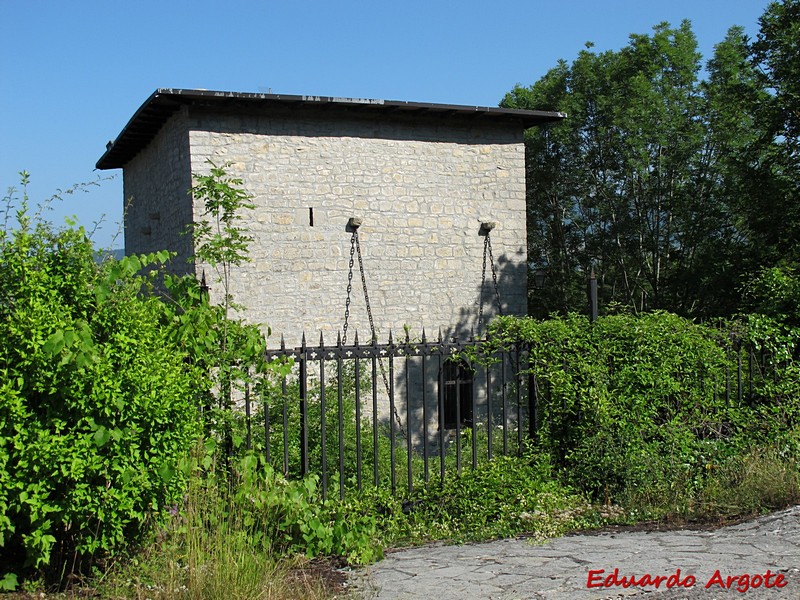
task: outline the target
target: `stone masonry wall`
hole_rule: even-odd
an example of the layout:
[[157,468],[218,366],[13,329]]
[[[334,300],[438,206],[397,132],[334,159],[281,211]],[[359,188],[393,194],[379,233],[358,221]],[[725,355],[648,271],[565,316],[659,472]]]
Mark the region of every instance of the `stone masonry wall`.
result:
[[171,263],[171,269],[176,272],[185,272],[192,267],[186,262],[193,254],[191,237],[183,233],[192,218],[192,203],[188,192],[191,186],[191,173],[186,115],[185,111],[175,116],[164,126],[155,139],[126,165],[124,173],[125,223],[125,250],[127,255],[153,252],[165,249],[178,253]]
[[[194,110],[186,122],[191,148],[190,169],[185,166],[184,146],[161,164],[170,173],[208,172],[208,158],[219,164],[230,162],[229,174],[242,178],[257,207],[247,215],[253,240],[249,262],[236,270],[231,291],[235,300],[246,307],[246,319],[271,327],[271,345],[278,345],[282,333],[288,345],[298,345],[304,330],[310,345],[318,343],[321,330],[330,344],[343,325],[351,235],[345,228],[350,216],[364,219],[359,232],[368,288],[379,339],[383,342],[391,329],[395,336],[404,336],[404,324],[418,337],[423,327],[433,338],[441,327],[446,334],[468,335],[477,320],[484,239],[479,233],[483,220],[499,223],[490,236],[499,270],[500,293],[505,314],[526,313],[526,246],[524,149],[521,130],[476,127],[475,121],[396,121],[315,117],[206,114]],[[349,342],[357,328],[361,342],[370,340],[366,311],[357,264],[353,279]],[[157,202],[177,195],[185,181],[174,175],[168,189],[152,197]],[[484,299],[486,313],[496,312],[489,267]],[[176,136],[183,128],[182,119],[173,119],[171,127],[158,136]],[[222,284],[209,277],[213,297],[219,297]],[[183,216],[178,201],[172,209],[176,218]],[[136,160],[155,158],[141,155]]]

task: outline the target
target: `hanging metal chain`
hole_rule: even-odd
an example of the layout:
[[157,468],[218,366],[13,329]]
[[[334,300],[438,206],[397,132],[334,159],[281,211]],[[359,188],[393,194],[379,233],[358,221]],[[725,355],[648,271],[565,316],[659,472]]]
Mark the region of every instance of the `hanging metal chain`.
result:
[[491,243],[490,233],[487,231],[485,237],[481,280],[479,312],[478,319],[477,328],[480,336],[480,331],[483,321],[484,303],[483,296],[483,292],[486,276],[487,256],[490,265],[494,289],[498,310],[498,314],[502,317],[502,306],[499,291],[499,287],[497,273],[494,261]]
[[[357,237],[357,230],[355,230],[351,238],[351,244],[349,265],[347,291],[347,295],[345,305],[345,309],[344,322],[342,336],[342,344],[346,346],[350,311],[352,284],[354,261],[354,255],[356,247]],[[359,263],[361,263],[360,256],[360,246],[359,249]],[[362,270],[362,278],[363,276],[363,268]]]
[[[357,256],[360,275],[365,301],[372,342],[377,344],[377,336],[370,302],[368,292],[364,267],[357,228],[352,233],[348,278],[347,293],[344,323],[342,337],[342,344],[346,345],[348,325],[349,321],[354,263],[354,256]],[[388,398],[391,392],[387,374],[382,359],[378,356],[378,363]],[[400,426],[401,421],[395,408],[395,418]]]
[[[360,275],[361,279],[370,330],[373,340],[377,340],[377,338],[371,306],[368,293],[362,256],[357,229],[353,235],[359,266]],[[387,395],[388,393],[388,382],[387,384]],[[386,377],[384,373],[384,378],[386,381]]]
[[347,294],[345,305],[345,311],[344,322],[342,332],[342,344],[346,346],[349,322],[351,299],[353,274],[355,262],[355,257],[357,256],[360,275],[365,301],[371,335],[373,340],[377,340],[372,311],[368,293],[362,255],[360,247],[360,243],[357,229],[352,233],[348,275]]
[[503,317],[502,305],[499,290],[498,277],[492,250],[490,235],[487,233],[485,244],[485,247],[488,248],[488,252],[490,263],[495,295],[498,308],[498,315]]

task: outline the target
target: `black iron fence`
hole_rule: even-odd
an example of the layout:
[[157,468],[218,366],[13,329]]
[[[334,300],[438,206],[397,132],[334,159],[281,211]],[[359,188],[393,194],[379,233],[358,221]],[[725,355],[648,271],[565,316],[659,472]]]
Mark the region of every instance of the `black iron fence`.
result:
[[535,425],[528,415],[536,414],[523,377],[525,350],[505,351],[483,356],[484,339],[458,340],[441,336],[429,341],[423,333],[422,339],[397,341],[390,335],[387,343],[359,343],[357,336],[354,344],[326,344],[321,335],[318,344],[308,345],[304,336],[300,347],[267,350],[269,361],[293,359],[292,371],[254,398],[247,389],[244,397],[247,447],[262,446],[267,461],[290,477],[316,473],[319,477],[323,498],[332,490],[343,498],[347,489],[361,489],[366,485],[390,488],[393,493],[444,478],[449,469],[458,472],[468,464],[473,468],[497,454],[517,453]]
[[[333,492],[343,498],[347,490],[359,490],[368,485],[390,489],[393,494],[402,493],[468,467],[474,468],[496,455],[519,454],[527,438],[535,439],[540,426],[563,404],[551,382],[541,379],[525,345],[501,351],[492,350],[485,339],[458,340],[440,335],[434,340],[406,338],[398,342],[390,335],[387,343],[359,343],[357,335],[354,344],[326,344],[321,335],[318,344],[308,345],[304,336],[300,347],[267,350],[268,361],[294,360],[292,369],[256,396],[245,390],[246,447],[263,449],[266,460],[289,477],[318,474],[323,499]],[[779,366],[770,354],[732,337],[727,345],[727,366],[723,380],[703,382],[703,387],[728,406],[764,400],[757,398],[763,383],[776,378]],[[558,367],[569,371],[568,361]]]

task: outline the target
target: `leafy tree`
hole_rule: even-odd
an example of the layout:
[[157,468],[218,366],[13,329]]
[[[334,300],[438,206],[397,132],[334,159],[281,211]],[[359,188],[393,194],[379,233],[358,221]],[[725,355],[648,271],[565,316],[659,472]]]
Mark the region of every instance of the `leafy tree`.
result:
[[745,296],[748,308],[754,313],[758,313],[773,319],[800,333],[800,274],[796,267],[781,266],[765,268],[745,286]]
[[218,281],[222,283],[224,292],[222,302],[227,317],[231,307],[230,284],[231,268],[249,260],[248,247],[253,238],[247,234],[247,229],[239,224],[242,219],[241,210],[254,208],[249,194],[242,188],[243,180],[228,176],[224,167],[218,166],[209,160],[211,168],[207,175],[194,174],[195,184],[191,189],[190,193],[194,201],[202,204],[202,218],[192,226],[192,233],[195,243],[196,259],[211,266],[217,272]]
[[[222,312],[219,316],[219,359],[215,365],[220,371],[219,379],[223,388],[223,395],[229,396],[231,375],[230,370],[236,360],[229,352],[236,354],[237,350],[231,348],[231,310],[237,308],[230,293],[232,268],[249,260],[248,247],[252,239],[241,224],[242,210],[254,208],[250,195],[242,188],[243,180],[227,175],[224,166],[218,166],[209,160],[210,172],[204,175],[194,174],[195,184],[190,191],[193,200],[202,205],[202,218],[191,227],[195,245],[195,259],[215,270],[223,289],[221,306]],[[236,333],[240,339],[244,332],[240,328]]]
[[797,145],[800,140],[800,54],[797,50],[800,46],[800,0],[781,0],[771,2],[759,20],[760,30],[756,40],[752,45],[754,56],[774,94],[774,105],[779,121],[780,132],[791,145],[794,153],[798,151]]
[[[582,141],[579,129],[570,127],[549,127],[526,133],[526,165],[528,185],[528,259],[534,267],[547,270],[547,292],[535,291],[536,305],[531,308],[541,316],[553,311],[567,311],[576,301],[576,272],[580,266],[585,267],[586,257],[582,254],[584,230],[577,219],[580,213],[579,201],[582,197],[583,166],[581,149]],[[591,119],[583,115],[576,117],[575,112],[581,105],[580,100],[569,94],[575,87],[570,66],[562,61],[530,88],[516,87],[501,103],[506,107],[568,110],[570,119]],[[586,109],[592,109],[592,105],[584,105]]]
[[750,44],[740,28],[732,28],[707,65],[708,79],[700,81],[701,58],[688,21],[675,28],[663,23],[655,27],[651,35],[633,35],[622,50],[595,53],[589,43],[572,64],[561,62],[531,87],[516,86],[501,102],[507,107],[551,109],[567,112],[568,118],[559,125],[528,132],[529,216],[529,256],[535,267],[545,268],[550,276],[546,290],[532,294],[531,313],[540,316],[555,310],[563,313],[586,306],[583,289],[591,265],[597,270],[601,302],[622,304],[636,310],[665,309],[694,317],[734,313],[740,301],[736,291],[742,278],[787,251],[795,237],[794,207],[778,208],[788,197],[789,170],[784,150],[769,126],[770,96],[765,81],[752,61]]
[[702,98],[701,118],[704,128],[703,146],[697,159],[697,199],[688,223],[691,230],[702,236],[714,232],[700,250],[681,264],[677,274],[682,284],[686,300],[691,300],[696,308],[685,312],[704,316],[729,314],[740,308],[737,290],[742,279],[757,268],[763,259],[761,243],[755,243],[754,218],[773,218],[773,212],[752,211],[759,198],[775,184],[767,157],[776,150],[764,118],[764,104],[769,96],[757,71],[752,63],[747,38],[740,27],[732,27],[724,40],[715,46],[713,57],[707,63],[708,78],[699,85]]
[[258,326],[233,317],[233,312],[240,309],[230,293],[232,268],[249,260],[248,249],[251,238],[241,223],[242,211],[253,208],[252,198],[243,188],[243,181],[228,174],[225,167],[209,161],[210,167],[208,174],[194,174],[195,184],[189,191],[194,201],[199,204],[202,217],[191,229],[198,263],[209,266],[216,274],[215,282],[221,285],[223,292],[212,299],[194,275],[165,275],[163,314],[173,342],[187,354],[187,360],[206,375],[202,389],[204,410],[215,409],[206,416],[207,432],[224,440],[225,454],[230,455],[235,447],[243,441],[232,424],[237,415],[229,410],[237,400],[242,399],[245,386],[255,389],[265,388],[267,374],[282,373],[291,366],[287,363],[268,364],[264,357],[266,338]]
[[[752,236],[753,248],[761,250],[761,265],[766,266],[800,262],[800,207],[797,201],[800,196],[800,56],[800,3],[796,0],[783,0],[770,3],[760,19],[760,30],[755,41],[751,45],[752,61],[760,72],[762,83],[770,92],[762,102],[761,119],[768,128],[773,142],[769,152],[762,157],[763,169],[769,171],[769,178],[762,178],[758,182],[760,189],[744,214]],[[762,185],[765,179],[769,185]]]

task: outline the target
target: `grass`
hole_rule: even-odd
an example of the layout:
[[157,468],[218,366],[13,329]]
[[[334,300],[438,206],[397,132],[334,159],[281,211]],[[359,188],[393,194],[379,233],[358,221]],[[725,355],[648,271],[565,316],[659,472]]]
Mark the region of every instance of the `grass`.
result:
[[[637,525],[654,520],[668,526],[693,522],[720,523],[800,503],[800,466],[793,454],[773,445],[743,450],[717,463],[709,463],[700,481],[673,469],[672,480],[654,470],[652,482],[644,489],[631,489],[598,505],[588,502],[583,492],[561,485],[544,455],[529,454],[523,458],[499,457],[473,471],[469,466],[459,475],[451,471],[443,485],[435,479],[404,498],[391,496],[386,490],[367,489],[356,498],[349,498],[338,514],[354,530],[352,515],[362,513],[377,515],[378,528],[371,543],[389,546],[407,546],[437,539],[460,542],[526,534],[540,542],[572,531],[589,530],[613,524]],[[177,507],[156,526],[147,545],[66,594],[42,597],[34,584],[10,597],[20,599],[93,597],[161,600],[170,598],[203,599],[221,598],[329,600],[343,593],[344,574],[328,561],[288,555],[285,548],[276,547],[281,532],[264,524],[276,523],[268,503],[254,510],[250,495],[231,493],[225,480],[207,473],[193,477],[183,507]],[[333,493],[327,505],[335,516],[338,502]],[[259,484],[266,492],[270,481],[266,479]]]
[[278,558],[266,552],[252,550],[234,536],[225,535],[218,540],[210,540],[204,536],[194,542],[208,543],[208,547],[157,547],[113,570],[95,586],[99,596],[106,598],[127,598],[156,600],[178,598],[197,600],[226,598],[248,600],[279,600],[300,599],[321,600],[330,598],[335,590],[325,579],[316,577],[310,561],[302,558]]
[[95,586],[100,596],[106,598],[127,598],[156,600],[177,598],[195,600],[226,598],[248,600],[278,600],[301,599],[322,600],[330,597],[335,590],[329,581],[315,576],[315,564],[303,557],[282,555],[252,540],[245,524],[245,510],[233,503],[225,510],[199,495],[204,486],[195,486],[194,492],[189,495],[186,508],[180,515],[173,516],[167,527],[154,535],[151,545],[127,560],[119,561]]
[[716,462],[705,463],[702,479],[673,472],[671,478],[655,477],[650,486],[626,490],[615,500],[625,513],[629,524],[645,521],[658,521],[666,524],[692,522],[719,523],[746,518],[800,503],[800,464],[795,456],[782,452],[778,446],[772,444],[763,446],[755,446]]
[[800,503],[800,463],[793,457],[783,458],[775,447],[753,448],[744,456],[736,457],[720,467],[702,492],[697,513],[713,515],[737,514],[742,515],[752,514]]
[[281,559],[262,554],[257,556],[239,549],[218,552],[193,566],[183,565],[171,549],[154,547],[127,561],[120,561],[105,574],[73,586],[68,592],[46,593],[34,581],[25,586],[25,591],[10,593],[3,596],[6,600],[73,600],[77,598],[90,598],[156,600],[178,599],[217,600],[221,598],[264,600],[329,600],[337,596],[337,591],[341,589],[341,580],[330,578],[335,572],[323,564],[299,558]]

